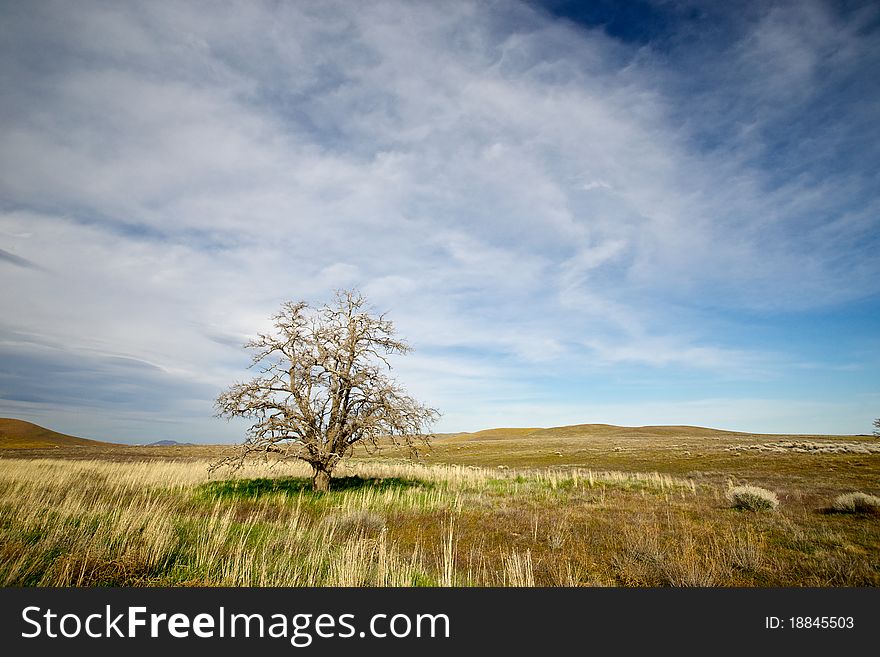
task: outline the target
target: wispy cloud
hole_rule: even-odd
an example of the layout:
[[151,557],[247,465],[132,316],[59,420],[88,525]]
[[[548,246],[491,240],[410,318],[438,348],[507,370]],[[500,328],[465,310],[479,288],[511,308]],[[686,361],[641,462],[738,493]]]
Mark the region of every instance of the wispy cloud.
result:
[[23,258],[0,248],[0,262],[7,263],[14,266],[31,269],[40,269],[39,265],[25,258]]
[[[876,8],[839,11],[822,3],[756,3],[737,13],[707,4],[687,20],[676,13],[661,41],[628,41],[519,3],[407,3],[388,0],[352,8],[350,3],[237,3],[220,14],[193,2],[131,5],[33,3],[4,9],[1,34],[0,222],[3,332],[54,339],[86,369],[121,368],[121,357],[149,363],[155,370],[126,368],[124,375],[156,397],[155,413],[228,438],[235,432],[211,420],[211,395],[243,373],[246,357],[239,347],[286,298],[326,299],[333,288],[359,285],[379,309],[388,311],[422,356],[400,372],[454,423],[499,416],[499,397],[547,400],[561,375],[591,395],[615,367],[662,371],[672,380],[732,381],[768,380],[787,386],[790,368],[841,341],[829,335],[800,345],[763,335],[761,323],[875,301],[880,289],[877,117],[880,113]],[[54,390],[35,391],[22,362],[16,380],[34,404],[53,404]],[[27,263],[39,263],[58,275],[43,275]]]

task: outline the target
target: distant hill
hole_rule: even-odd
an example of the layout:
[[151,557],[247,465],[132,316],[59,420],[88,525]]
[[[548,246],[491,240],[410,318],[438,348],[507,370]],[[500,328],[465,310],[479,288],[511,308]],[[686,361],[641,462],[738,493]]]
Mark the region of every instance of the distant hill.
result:
[[677,436],[746,435],[739,432],[692,426],[654,426],[628,427],[604,424],[582,424],[548,428],[495,428],[469,433],[449,434],[443,439],[456,442],[531,438],[538,439],[543,438],[594,437],[657,436]]
[[446,438],[454,440],[495,440],[527,437],[536,432],[546,431],[545,429],[537,428],[495,428],[472,432],[466,432],[454,434],[447,434],[437,437],[441,439]]
[[0,418],[0,449],[34,449],[75,446],[96,447],[111,445],[112,443],[81,438],[59,433],[26,421],[10,418]]
[[155,446],[192,446],[194,443],[184,443],[173,440],[161,440],[144,445],[148,447]]

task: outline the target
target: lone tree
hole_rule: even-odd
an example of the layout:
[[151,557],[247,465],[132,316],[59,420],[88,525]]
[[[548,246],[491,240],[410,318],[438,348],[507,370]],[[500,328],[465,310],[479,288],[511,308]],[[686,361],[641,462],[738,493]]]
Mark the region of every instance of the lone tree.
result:
[[223,466],[240,467],[248,457],[273,455],[282,460],[300,459],[310,464],[313,470],[312,484],[315,491],[328,491],[334,467],[361,442],[370,451],[379,447],[380,438],[415,449],[416,440],[428,441],[428,427],[440,416],[436,410],[422,405],[408,395],[387,373],[391,368],[388,355],[408,353],[412,348],[395,337],[393,324],[382,315],[374,316],[367,311],[365,299],[356,291],[341,291],[336,293],[333,303],[311,308],[306,302],[287,302],[273,318],[275,330],[272,334],[260,334],[244,346],[255,351],[251,367],[259,367],[260,374],[248,382],[235,384],[216,398],[217,416],[254,418],[248,437],[235,454],[214,463],[212,469]]
[[873,433],[876,436],[880,437],[880,418],[878,418],[874,420],[873,424],[874,428]]

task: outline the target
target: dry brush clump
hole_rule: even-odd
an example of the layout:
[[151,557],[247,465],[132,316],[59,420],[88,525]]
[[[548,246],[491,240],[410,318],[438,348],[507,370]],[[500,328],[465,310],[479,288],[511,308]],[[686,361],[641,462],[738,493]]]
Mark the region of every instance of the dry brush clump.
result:
[[851,513],[880,514],[880,497],[860,492],[852,492],[840,495],[834,499],[831,506],[831,510],[838,513]]
[[742,510],[755,511],[771,511],[776,509],[779,504],[778,498],[774,492],[760,487],[749,485],[734,486],[728,491],[727,496],[734,508]]
[[754,444],[735,445],[724,448],[729,451],[753,451],[783,453],[790,452],[806,454],[880,454],[880,445],[868,442],[840,441],[824,441],[802,440],[800,441],[779,441]]
[[716,585],[723,576],[713,550],[713,545],[694,534],[692,527],[679,519],[664,528],[662,521],[656,520],[626,526],[621,535],[621,540],[613,559],[615,575],[622,584],[636,586],[704,587]]
[[766,538],[747,525],[745,528],[737,528],[717,538],[717,551],[720,557],[730,569],[751,572],[758,572],[766,564],[767,543]]

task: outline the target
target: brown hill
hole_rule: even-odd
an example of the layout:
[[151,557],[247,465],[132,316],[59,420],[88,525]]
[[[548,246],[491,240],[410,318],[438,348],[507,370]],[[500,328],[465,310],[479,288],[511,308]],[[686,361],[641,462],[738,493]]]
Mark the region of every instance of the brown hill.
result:
[[91,447],[107,446],[111,443],[86,439],[62,434],[26,421],[10,418],[0,418],[0,449],[33,449],[76,446]]
[[445,440],[456,441],[472,441],[532,438],[538,439],[542,438],[609,437],[649,437],[686,436],[690,437],[728,435],[745,435],[736,432],[693,426],[654,426],[628,427],[604,424],[580,424],[575,425],[547,428],[506,428],[490,429],[469,433],[452,434]]
[[645,426],[631,427],[601,424],[583,424],[551,428],[543,431],[540,435],[569,436],[581,435],[622,436],[688,436],[692,437],[722,435],[743,435],[738,432],[702,427],[681,425]]

